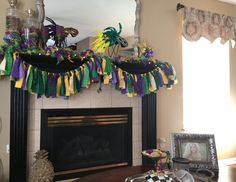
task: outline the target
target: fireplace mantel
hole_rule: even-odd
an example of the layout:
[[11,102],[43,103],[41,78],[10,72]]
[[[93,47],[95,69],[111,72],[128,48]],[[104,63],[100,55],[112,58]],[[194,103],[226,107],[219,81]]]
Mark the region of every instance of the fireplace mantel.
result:
[[[27,163],[26,165],[27,145],[27,120],[28,112],[27,114],[28,108],[28,93],[20,89],[16,89],[14,86],[14,83],[12,83],[11,88],[11,132],[10,140],[11,144],[10,148],[10,182],[26,182],[26,169]],[[156,148],[156,94],[150,94],[142,97],[142,149],[152,148]]]

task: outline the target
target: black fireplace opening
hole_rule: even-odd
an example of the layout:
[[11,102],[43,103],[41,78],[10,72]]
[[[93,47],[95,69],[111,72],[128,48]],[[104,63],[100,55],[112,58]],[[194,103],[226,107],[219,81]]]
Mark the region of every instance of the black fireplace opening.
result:
[[49,153],[49,159],[53,164],[56,176],[56,180],[61,180],[79,177],[99,171],[119,167],[132,165],[132,108],[100,108],[78,109],[41,109],[41,126],[40,149],[46,149]]

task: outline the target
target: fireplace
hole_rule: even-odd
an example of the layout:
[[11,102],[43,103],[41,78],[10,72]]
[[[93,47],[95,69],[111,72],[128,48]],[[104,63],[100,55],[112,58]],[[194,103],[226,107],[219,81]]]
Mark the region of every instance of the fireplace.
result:
[[132,166],[132,108],[90,108],[88,109],[41,109],[41,124],[40,149],[46,149],[49,153],[49,160],[53,163],[55,170],[56,180],[66,179],[84,176],[93,172],[108,169],[124,166]]

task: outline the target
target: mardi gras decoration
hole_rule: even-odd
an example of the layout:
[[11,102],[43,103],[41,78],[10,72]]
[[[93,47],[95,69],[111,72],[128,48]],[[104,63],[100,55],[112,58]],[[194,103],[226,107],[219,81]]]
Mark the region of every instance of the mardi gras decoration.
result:
[[[105,28],[103,32],[99,31],[96,39],[93,44],[93,50],[96,52],[104,53],[107,49],[109,51],[108,53],[110,57],[112,57],[117,54],[117,52],[119,48],[119,46],[123,47],[127,47],[128,46],[128,42],[123,38],[120,36],[122,29],[122,27],[120,23],[119,24],[119,31],[118,31],[113,27],[109,27]],[[109,48],[110,47],[112,48],[111,52]]]
[[152,92],[156,93],[160,87],[165,87],[171,89],[173,85],[177,83],[175,68],[166,62],[162,62],[158,60],[153,58],[153,50],[149,47],[143,47],[141,50],[142,54],[138,57],[116,57],[113,63],[114,67],[112,77],[112,83],[117,89],[121,90],[121,93],[126,95],[130,97],[137,96],[143,96]]
[[31,167],[31,170],[29,176],[29,182],[52,182],[54,178],[55,174],[53,165],[52,165],[51,161],[48,160],[48,152],[45,150],[40,150],[36,152],[34,158],[35,156],[35,160],[36,159]]
[[66,44],[65,38],[69,35],[73,36],[71,37],[76,37],[79,33],[80,32],[76,29],[71,27],[64,28],[66,27],[56,24],[51,18],[47,17],[46,16],[46,20],[50,22],[52,24],[47,25],[42,28],[42,35],[45,45],[49,38],[55,41],[55,45],[58,47],[64,47],[68,46]]
[[[154,58],[154,54],[152,49],[145,45],[140,47],[140,54],[137,56],[121,57],[123,56],[116,56],[115,48],[124,47],[128,45],[125,39],[120,36],[122,27],[119,22],[119,32],[113,27],[109,27],[100,32],[94,44],[94,50],[87,50],[82,52],[78,52],[66,47],[61,47],[64,40],[65,36],[69,34],[75,35],[79,33],[70,28],[66,29],[58,25],[52,20],[48,18],[52,25],[44,26],[41,32],[41,40],[46,41],[53,36],[57,43],[53,46],[25,46],[25,40],[16,32],[6,33],[5,39],[5,45],[0,46],[0,75],[11,75],[11,80],[15,80],[15,87],[27,90],[31,93],[35,93],[39,97],[43,96],[48,97],[62,97],[67,98],[72,95],[79,92],[84,88],[88,88],[93,83],[103,81],[103,84],[110,84],[117,90],[129,97],[137,96],[143,96],[152,92],[157,92],[160,87],[172,88],[175,83],[177,83],[175,70],[169,63],[160,61]],[[101,53],[108,49],[108,55]],[[109,54],[109,48],[113,51]],[[100,86],[99,91],[102,91]]]

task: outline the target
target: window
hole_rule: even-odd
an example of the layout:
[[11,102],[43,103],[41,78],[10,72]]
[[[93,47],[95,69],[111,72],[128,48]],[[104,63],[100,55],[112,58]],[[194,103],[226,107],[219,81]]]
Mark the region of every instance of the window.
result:
[[[233,113],[231,105],[230,92],[229,51],[229,43],[222,45],[218,39],[212,43],[203,38],[196,42],[189,42],[183,38],[183,90],[184,124],[184,129],[189,132],[202,133],[214,133],[219,143],[223,143],[226,136],[235,133],[233,125],[235,126],[233,119]],[[224,137],[222,137],[222,133],[224,133]],[[221,138],[219,136],[221,132]]]

